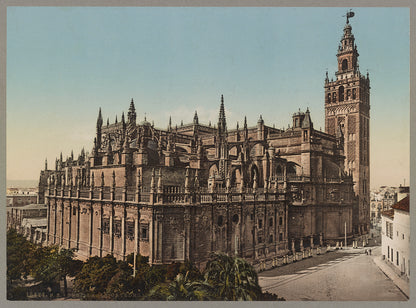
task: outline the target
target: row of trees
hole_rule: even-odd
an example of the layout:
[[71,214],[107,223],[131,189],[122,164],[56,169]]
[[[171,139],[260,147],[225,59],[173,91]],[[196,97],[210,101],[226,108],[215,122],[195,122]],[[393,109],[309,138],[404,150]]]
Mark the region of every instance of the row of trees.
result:
[[7,295],[8,299],[25,299],[26,293],[19,282],[23,279],[27,279],[29,276],[34,278],[36,282],[40,283],[40,288],[53,295],[60,293],[60,283],[63,279],[64,285],[64,290],[63,295],[67,297],[67,276],[75,276],[82,267],[83,263],[82,261],[74,259],[74,254],[72,250],[64,249],[60,249],[56,246],[50,246],[44,247],[35,245],[28,241],[14,229],[10,229],[7,233]]
[[203,273],[190,262],[150,266],[148,258],[140,255],[136,256],[136,272],[134,276],[132,266],[134,259],[133,254],[129,255],[125,261],[117,260],[111,255],[103,257],[91,257],[84,262],[74,259],[73,251],[52,246],[42,247],[34,245],[27,241],[13,229],[7,232],[7,261],[8,299],[24,299],[24,292],[15,286],[17,281],[30,275],[44,287],[55,292],[59,291],[60,282],[64,281],[64,290],[63,295],[67,297],[67,276],[75,277],[73,287],[74,297],[87,300],[232,300],[285,300],[270,293],[263,293],[258,283],[257,273],[245,260],[223,254],[213,254]]

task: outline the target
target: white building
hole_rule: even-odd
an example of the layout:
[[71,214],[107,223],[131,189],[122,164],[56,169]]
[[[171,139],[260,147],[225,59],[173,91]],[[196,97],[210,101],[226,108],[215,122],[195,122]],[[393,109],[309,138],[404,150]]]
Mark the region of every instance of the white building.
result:
[[401,273],[409,278],[410,276],[410,224],[409,201],[409,195],[392,206],[393,208],[382,213],[382,253],[385,260],[395,266]]

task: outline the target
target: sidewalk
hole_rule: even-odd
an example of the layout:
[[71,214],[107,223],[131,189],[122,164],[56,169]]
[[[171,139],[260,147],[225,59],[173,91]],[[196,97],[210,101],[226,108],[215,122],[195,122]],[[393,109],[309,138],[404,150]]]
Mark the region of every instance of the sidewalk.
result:
[[409,298],[409,282],[402,278],[396,269],[392,268],[392,266],[382,259],[382,255],[380,254],[381,248],[379,247],[378,249],[374,249],[376,253],[374,254],[372,258],[374,262],[387,277],[391,280],[392,280],[395,285]]

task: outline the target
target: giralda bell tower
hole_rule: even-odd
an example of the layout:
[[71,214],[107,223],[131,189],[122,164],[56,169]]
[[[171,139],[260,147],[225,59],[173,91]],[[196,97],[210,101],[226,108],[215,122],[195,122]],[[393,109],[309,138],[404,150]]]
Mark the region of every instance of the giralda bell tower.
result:
[[369,138],[370,100],[370,83],[369,76],[362,76],[359,70],[357,46],[355,44],[355,40],[349,20],[355,14],[351,11],[346,14],[347,20],[343,32],[344,32],[338,48],[337,58],[338,62],[338,70],[335,74],[335,80],[329,80],[327,71],[325,82],[325,130],[327,134],[338,135],[342,133],[344,142],[345,168],[345,172],[353,174],[355,192],[358,197],[358,205],[354,210],[353,219],[355,232],[362,234],[366,234],[369,230],[370,214],[370,199]]

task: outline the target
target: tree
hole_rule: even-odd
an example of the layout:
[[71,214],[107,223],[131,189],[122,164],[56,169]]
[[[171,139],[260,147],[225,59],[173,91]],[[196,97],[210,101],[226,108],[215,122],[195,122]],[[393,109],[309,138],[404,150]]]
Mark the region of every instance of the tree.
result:
[[31,259],[33,263],[31,272],[33,276],[37,281],[41,281],[44,286],[53,289],[59,289],[60,281],[64,280],[64,296],[67,297],[67,276],[74,276],[80,269],[82,265],[82,261],[74,259],[74,254],[73,250],[64,249],[57,246],[50,246],[46,247],[39,247],[32,252]]
[[170,283],[168,288],[169,294],[166,300],[173,301],[177,301],[186,300],[190,301],[195,300],[209,300],[214,299],[212,295],[215,293],[213,286],[206,282],[201,280],[192,280],[189,276],[189,271],[184,276],[181,272],[176,276],[175,280]]
[[11,286],[13,280],[17,280],[22,278],[26,278],[30,271],[31,264],[29,256],[34,246],[21,235],[14,229],[7,230],[7,271],[6,276]]
[[80,271],[75,277],[74,284],[74,290],[79,293],[84,297],[89,298],[104,294],[110,280],[116,273],[118,269],[117,263],[115,258],[110,255],[105,256],[107,257],[101,258],[97,256],[91,257],[85,262]]
[[54,260],[58,265],[58,276],[60,280],[64,279],[64,296],[66,297],[68,296],[67,287],[67,276],[74,277],[81,269],[83,262],[79,260],[74,260],[74,251],[71,249],[60,249],[57,255]]
[[215,287],[216,293],[216,298],[224,300],[256,300],[261,294],[261,289],[258,283],[258,279],[257,274],[252,266],[242,259],[237,257],[231,257],[227,255],[219,253],[220,254],[213,254],[212,258],[207,264],[204,274],[206,282]]

